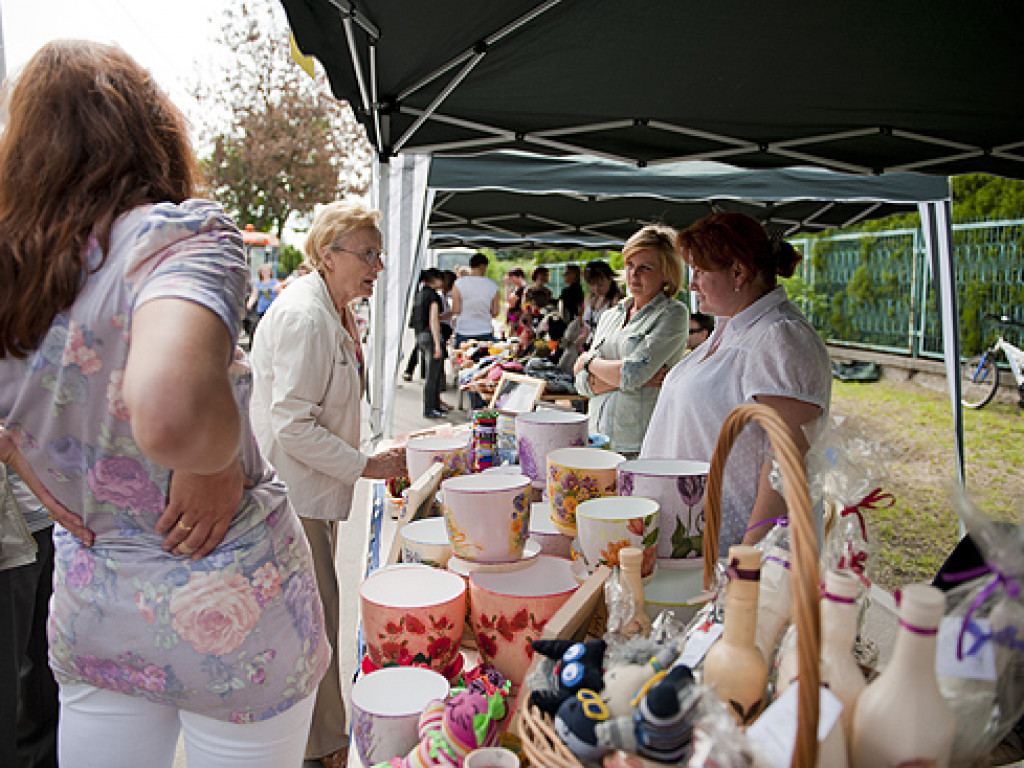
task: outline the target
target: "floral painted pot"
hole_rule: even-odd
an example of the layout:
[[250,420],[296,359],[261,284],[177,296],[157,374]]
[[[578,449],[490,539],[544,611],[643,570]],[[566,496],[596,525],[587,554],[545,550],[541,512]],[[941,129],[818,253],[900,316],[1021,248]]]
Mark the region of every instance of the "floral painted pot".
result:
[[589,416],[584,414],[546,409],[516,415],[515,422],[516,436],[520,466],[525,474],[529,476],[534,483],[541,486],[545,483],[546,457],[550,452],[562,448],[587,445]]
[[685,559],[702,559],[704,520],[704,497],[709,463],[701,461],[666,459],[640,459],[622,462],[617,468],[619,496],[638,496],[653,499],[658,502],[660,509],[658,552],[659,564],[664,567],[679,567]]
[[363,632],[369,658],[374,666],[425,664],[440,673],[447,669],[458,653],[465,619],[466,585],[462,578],[450,572],[421,564],[403,564],[385,567],[370,574],[361,584],[360,591]]
[[545,625],[571,596],[577,587],[569,560],[541,555],[525,568],[509,572],[477,571],[470,575],[470,590],[472,606],[472,624],[481,660],[492,665],[516,686],[521,684],[533,657],[532,641],[540,637]]
[[607,450],[584,447],[571,447],[553,451],[547,455],[547,484],[548,500],[551,506],[551,520],[560,532],[571,537],[576,536],[576,508],[582,501],[616,494],[616,466],[626,459],[620,454]]
[[402,558],[404,563],[421,563],[436,567],[444,568],[452,554],[445,521],[441,516],[414,521],[403,526],[400,532],[402,539]]
[[464,560],[488,562],[507,562],[519,560],[522,556],[529,530],[530,480],[524,475],[492,473],[488,474],[481,473],[451,478],[443,481],[441,487],[443,512],[453,553]]
[[530,526],[530,541],[535,541],[540,545],[541,553],[557,557],[570,558],[572,538],[561,533],[554,525],[551,519],[550,504],[546,501],[541,502],[535,502],[531,505]]
[[442,479],[472,473],[472,461],[470,447],[471,437],[469,433],[454,437],[422,437],[410,439],[406,446],[406,457],[410,480],[414,483],[434,462],[443,464]]
[[656,561],[658,536],[659,505],[654,500],[638,497],[610,496],[586,501],[579,504],[576,511],[579,546],[588,574],[600,565],[612,567],[620,566],[619,553],[624,547],[636,547],[643,551],[641,578],[647,578],[653,575]]
[[[398,757],[403,757],[419,743],[418,724],[423,710],[433,701],[446,699],[450,691],[449,683],[444,676],[432,670],[419,667],[400,666],[383,668],[359,677],[351,688],[352,729],[356,748],[363,765],[369,766]],[[402,691],[400,696],[395,695],[395,691]]]

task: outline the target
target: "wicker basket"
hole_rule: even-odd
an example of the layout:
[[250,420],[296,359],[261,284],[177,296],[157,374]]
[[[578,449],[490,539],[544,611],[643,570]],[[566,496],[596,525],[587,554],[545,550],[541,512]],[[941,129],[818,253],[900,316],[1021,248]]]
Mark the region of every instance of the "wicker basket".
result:
[[[782,472],[784,495],[787,502],[793,551],[791,566],[792,601],[798,636],[798,671],[799,675],[797,735],[792,764],[793,768],[814,768],[816,763],[820,673],[819,575],[817,541],[803,457],[795,443],[790,429],[772,408],[761,405],[742,405],[733,410],[725,420],[710,464],[705,499],[705,527],[703,545],[705,590],[713,584],[720,537],[722,481],[726,460],[738,435],[749,422],[756,421],[767,434]],[[522,706],[518,723],[518,730],[526,757],[536,768],[584,768],[580,762],[559,739],[548,716],[531,706]]]

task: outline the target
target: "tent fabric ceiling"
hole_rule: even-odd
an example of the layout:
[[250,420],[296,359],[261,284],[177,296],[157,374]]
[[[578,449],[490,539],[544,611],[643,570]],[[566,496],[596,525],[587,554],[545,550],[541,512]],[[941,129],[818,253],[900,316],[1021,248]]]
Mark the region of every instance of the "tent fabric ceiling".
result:
[[401,0],[282,0],[299,47],[324,63],[336,97],[349,100],[383,158],[398,151],[460,152],[509,148],[554,154],[590,154],[646,165],[685,159],[716,159],[749,169],[805,164],[860,174],[910,170],[946,175],[980,171],[1024,179],[1024,70],[1019,63],[1019,35],[1024,26],[1024,4],[1012,0],[992,0],[985,3],[869,0],[851,4],[798,0],[780,5],[751,0],[723,3],[652,0],[433,0],[416,4]]
[[462,243],[475,246],[514,247],[516,235],[524,241],[518,247],[617,247],[644,223],[665,223],[680,229],[714,211],[741,211],[756,218],[781,235],[843,227],[860,220],[916,210],[916,203],[945,199],[950,195],[946,178],[899,172],[878,177],[843,174],[813,168],[749,171],[718,163],[689,161],[642,169],[601,159],[581,157],[548,157],[512,152],[496,152],[468,157],[440,156],[433,158],[427,185],[436,192],[428,225],[434,247]]

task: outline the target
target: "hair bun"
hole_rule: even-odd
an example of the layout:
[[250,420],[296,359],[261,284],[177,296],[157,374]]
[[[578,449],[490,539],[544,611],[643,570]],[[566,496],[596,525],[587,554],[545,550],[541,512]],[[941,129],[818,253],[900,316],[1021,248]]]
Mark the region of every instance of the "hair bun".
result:
[[775,264],[775,271],[778,276],[785,278],[791,277],[795,272],[796,266],[803,259],[802,254],[798,251],[788,242],[778,235],[771,236],[771,254]]

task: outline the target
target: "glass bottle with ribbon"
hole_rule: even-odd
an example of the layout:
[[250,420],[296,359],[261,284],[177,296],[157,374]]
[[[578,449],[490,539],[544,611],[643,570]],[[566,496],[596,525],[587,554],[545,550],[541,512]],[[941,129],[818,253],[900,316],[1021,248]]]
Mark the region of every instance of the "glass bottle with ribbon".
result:
[[767,680],[767,663],[755,643],[761,559],[760,551],[751,546],[734,546],[729,548],[729,565],[726,572],[729,578],[726,595],[722,637],[708,651],[703,668],[703,682],[714,690],[717,695],[732,708],[734,716],[742,726],[753,722],[763,709]]
[[945,610],[945,597],[941,591],[928,585],[919,584],[906,587],[899,600],[900,622],[892,659],[885,671],[864,690],[858,700],[854,714],[852,753],[854,768],[895,768],[908,765],[948,768],[954,733],[954,716],[939,691],[935,671],[937,630]]

